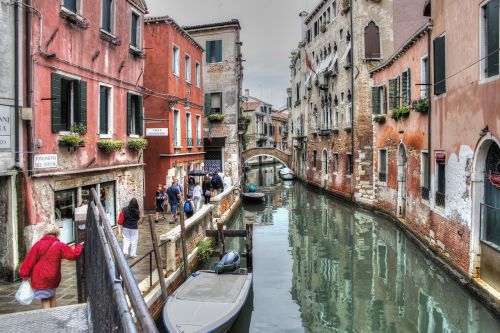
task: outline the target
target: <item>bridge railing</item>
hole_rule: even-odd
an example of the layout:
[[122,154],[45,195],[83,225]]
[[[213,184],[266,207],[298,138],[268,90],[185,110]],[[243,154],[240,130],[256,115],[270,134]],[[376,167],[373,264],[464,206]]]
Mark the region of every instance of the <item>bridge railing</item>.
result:
[[123,332],[127,333],[144,332],[158,333],[156,326],[138,287],[137,283],[126,260],[96,191],[92,188],[90,202],[88,207],[86,223],[85,253],[84,257],[85,287],[92,325],[93,332]]
[[283,148],[279,143],[263,145],[259,146],[256,142],[250,142],[246,144],[244,151],[247,151],[251,149],[260,148],[270,148],[275,149],[281,151],[285,153],[290,153],[290,151],[288,148],[284,149]]

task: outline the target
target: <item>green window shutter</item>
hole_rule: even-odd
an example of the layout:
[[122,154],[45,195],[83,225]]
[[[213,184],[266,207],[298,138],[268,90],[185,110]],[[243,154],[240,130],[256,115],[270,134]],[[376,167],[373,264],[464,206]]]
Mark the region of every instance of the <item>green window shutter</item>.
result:
[[107,87],[101,86],[100,85],[99,112],[99,133],[102,134],[108,134],[108,91]]
[[379,114],[380,112],[380,96],[379,87],[372,87],[372,114]]
[[206,95],[205,93],[205,99],[204,108],[205,116],[206,116],[210,115],[211,111],[211,94],[207,93]]
[[395,102],[396,108],[399,108],[401,105],[401,78],[399,75],[396,79],[396,84],[395,82],[396,88]]
[[407,77],[407,71],[404,71],[402,74],[402,96],[403,104],[407,105],[407,86],[408,82]]
[[127,124],[127,135],[129,135],[131,134],[131,130],[132,108],[132,95],[131,93],[127,93],[127,120],[126,118]]
[[79,122],[86,127],[87,127],[87,82],[85,81],[80,81],[79,90],[79,109],[78,107],[79,115]]
[[139,136],[143,136],[143,100],[142,96],[137,96],[137,100],[136,119],[136,125],[137,133]]
[[499,30],[500,26],[499,17],[499,8],[500,0],[490,0],[486,6],[487,32],[487,68],[486,66],[487,76],[490,77],[499,74]]
[[61,130],[61,80],[62,76],[56,73],[52,73],[51,76],[51,122],[52,132],[57,133]]
[[206,41],[206,46],[205,50],[206,54],[206,61],[207,63],[211,63],[212,51],[211,47],[212,45],[212,41]]
[[389,105],[390,109],[394,109],[396,107],[395,98],[395,79],[391,79],[393,80],[389,80]]
[[406,104],[409,105],[411,104],[411,73],[410,69],[407,69],[407,91],[406,98],[407,96]]
[[445,78],[446,74],[445,49],[445,36],[434,39],[434,94],[438,95],[442,94],[446,92],[446,82]]
[[216,62],[222,62],[222,40],[216,40],[215,43],[215,56]]
[[387,114],[387,98],[386,85],[385,85],[381,87],[382,101],[382,112],[385,114]]

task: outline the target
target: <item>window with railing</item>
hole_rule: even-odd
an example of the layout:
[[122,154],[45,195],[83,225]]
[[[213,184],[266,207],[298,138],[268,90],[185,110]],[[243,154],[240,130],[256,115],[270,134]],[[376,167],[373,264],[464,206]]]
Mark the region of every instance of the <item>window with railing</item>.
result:
[[421,173],[420,177],[421,187],[421,195],[422,199],[427,200],[429,200],[429,178],[430,180],[429,173],[429,156],[428,152],[422,152],[421,155]]
[[197,140],[197,145],[198,147],[202,147],[203,145],[203,139],[199,138]]
[[379,151],[378,170],[378,177],[380,182],[386,182],[387,180],[387,150],[385,149],[380,149]]
[[445,205],[445,186],[446,182],[445,175],[445,166],[444,157],[442,161],[438,155],[437,168],[437,189],[435,197],[435,202],[436,206],[443,207],[444,209]]
[[482,241],[495,248],[500,251],[500,208],[495,207],[482,203],[480,206],[481,232],[481,241]]
[[186,146],[189,147],[193,147],[194,141],[194,139],[190,137],[186,138]]

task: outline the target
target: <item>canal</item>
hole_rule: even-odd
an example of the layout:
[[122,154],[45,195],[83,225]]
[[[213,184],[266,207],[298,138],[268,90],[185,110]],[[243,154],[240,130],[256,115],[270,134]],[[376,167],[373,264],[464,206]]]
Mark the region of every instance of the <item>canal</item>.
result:
[[[252,294],[231,332],[237,333],[250,332],[417,332],[421,333],[468,332],[473,333],[500,332],[500,322],[466,291],[458,285],[427,257],[392,222],[329,196],[323,195],[306,187],[299,182],[282,183],[277,176],[277,165],[251,169],[247,181],[259,185],[258,190],[267,194],[265,203],[258,205],[244,205],[235,216],[230,227],[240,229],[246,221],[254,222],[254,277]],[[237,249],[244,245],[242,240],[234,239],[227,248]]]

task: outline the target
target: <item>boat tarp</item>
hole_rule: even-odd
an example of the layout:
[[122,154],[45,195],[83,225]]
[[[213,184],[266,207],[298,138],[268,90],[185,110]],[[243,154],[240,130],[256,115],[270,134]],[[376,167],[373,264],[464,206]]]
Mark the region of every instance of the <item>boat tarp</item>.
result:
[[203,302],[228,303],[234,303],[239,295],[247,278],[247,275],[222,274],[216,275],[218,274],[207,273],[209,274],[202,274],[197,277],[192,279],[176,296],[177,299],[181,300]]

